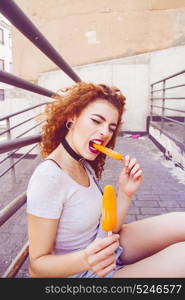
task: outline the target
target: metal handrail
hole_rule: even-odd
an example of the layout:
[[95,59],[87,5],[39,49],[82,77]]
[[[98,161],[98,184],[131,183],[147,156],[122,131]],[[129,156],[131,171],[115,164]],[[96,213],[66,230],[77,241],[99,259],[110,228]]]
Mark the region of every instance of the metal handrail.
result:
[[9,131],[14,129],[28,122],[29,122],[29,121],[34,119],[40,115],[42,114],[39,114],[35,116],[25,120],[25,121],[19,123],[13,126],[8,129],[7,129],[0,133],[0,135],[2,135],[8,132]]
[[[185,111],[183,110],[176,109],[165,107],[165,110],[169,110],[179,112],[185,113]],[[153,107],[158,108],[162,108],[162,106],[154,105],[152,105]]]
[[[165,116],[165,112],[168,110],[174,112],[185,113],[185,111],[177,108],[173,108],[167,107],[165,106],[165,102],[168,101],[167,103],[171,102],[171,100],[181,101],[185,100],[185,97],[174,97],[176,96],[170,97],[166,97],[165,91],[170,89],[177,88],[185,87],[185,84],[180,84],[166,87],[166,82],[167,84],[168,80],[185,73],[185,70],[182,71],[174,74],[170,76],[164,78],[158,81],[151,84],[151,93],[150,114],[149,123],[147,127],[149,132],[149,136],[153,137],[152,138],[158,142],[155,138],[150,135],[150,129],[149,131],[150,125],[150,123],[152,127],[159,130],[160,134],[164,134],[166,136],[175,143],[178,147],[184,151],[185,151],[185,146],[184,141],[182,142],[178,140],[179,139],[173,137],[173,134],[171,134],[166,130],[164,125],[166,120],[178,125],[179,126],[185,127],[185,116],[177,116],[181,118],[182,119],[176,120],[175,121],[176,116]],[[160,97],[154,97],[154,92],[162,92]],[[161,84],[162,82],[162,87],[159,89],[154,89],[155,86],[159,84],[160,83]],[[161,109],[161,112],[156,113],[153,108],[157,108]],[[185,169],[179,161],[175,163],[183,169]],[[162,103],[159,105],[153,105],[155,104],[157,100],[161,100]],[[156,124],[155,121],[156,123],[158,116],[160,119],[160,125]]]
[[154,115],[158,116],[163,119],[168,120],[173,123],[175,123],[181,126],[185,127],[185,123],[183,123],[168,117],[162,116],[160,114],[156,114]]
[[[181,100],[179,99],[185,100],[185,97],[165,97],[165,100],[173,99],[174,100]],[[164,98],[162,97],[153,97],[153,100],[161,100]]]
[[43,121],[40,122],[34,126],[33,126],[27,130],[25,131],[21,134],[17,136],[16,135],[16,139],[24,135],[29,132],[33,129],[37,127],[43,123],[45,122]]
[[[0,135],[0,136],[6,133],[8,133],[8,138],[12,140],[10,132],[16,128],[32,120],[40,115],[42,115],[41,113],[36,115],[21,122],[11,127],[10,124],[10,118],[14,117],[21,114],[34,109],[34,108],[44,105],[49,102],[47,102],[37,105],[31,107],[17,112],[13,114],[10,114],[0,119],[6,120],[7,122],[7,129],[1,132]],[[22,146],[20,147],[14,151],[8,154],[4,159],[0,161],[0,164],[4,163],[9,157],[10,161],[10,167],[5,170],[0,176],[1,177],[11,170],[14,182],[15,180],[15,166],[21,159],[15,162],[14,164],[13,156]],[[19,137],[21,137],[32,130],[37,127],[45,121],[42,121],[31,127],[27,130],[15,137],[17,143]],[[36,147],[33,147],[30,152],[29,150],[26,154],[28,154]],[[23,158],[26,156],[22,157]]]
[[14,151],[13,151],[0,161],[0,165],[1,164],[4,162],[14,154],[23,147],[20,147],[18,148]]
[[[168,87],[165,88],[165,90],[176,88],[180,87],[184,87],[185,85],[185,84],[181,84],[181,85],[172,86]],[[158,90],[153,90],[153,92],[163,91],[163,89],[156,89]]]
[[[166,87],[166,81],[177,76],[181,75],[185,73],[185,70],[184,70],[164,78],[158,81],[151,84],[151,113],[150,111],[151,119],[150,117],[151,121],[153,117],[153,107],[156,107],[161,108],[162,110],[162,120],[163,120],[165,116],[164,115],[165,110],[168,109],[172,111],[174,111],[185,112],[176,109],[170,108],[166,108],[165,105],[165,101],[168,100],[185,100],[185,97],[167,97],[165,96],[165,92],[167,89],[180,87],[185,86],[185,84],[175,85],[177,86]],[[163,93],[162,97],[154,97],[153,94],[157,91],[162,91]],[[161,107],[156,105],[156,106],[153,103],[154,100],[161,100],[163,101]],[[163,83],[163,87],[159,90],[154,90],[154,86],[160,83]],[[161,125],[161,131],[163,126],[163,121]]]
[[[2,82],[11,85],[36,93],[50,98],[55,96],[57,94],[53,92],[37,85],[31,83],[12,74],[4,71],[0,71],[0,82]],[[1,5],[1,1],[0,3]]]
[[[182,148],[184,152],[185,150],[185,145],[181,142],[179,141],[175,138],[166,132],[165,131],[165,135],[170,139],[176,143],[176,144],[180,146],[181,150]],[[157,129],[161,130],[160,127],[155,124],[152,124],[153,127]]]
[[0,177],[4,176],[8,171],[12,169],[12,167],[13,167],[18,163],[24,158],[28,155],[26,154],[29,154],[33,149],[37,147],[38,144],[35,145],[28,151],[17,160],[17,161],[10,165],[10,167],[6,169],[3,173],[0,174]]
[[6,270],[2,276],[2,278],[11,278],[15,276],[26,259],[29,253],[29,246],[28,241],[27,241],[19,252],[15,258],[9,266],[7,270]]
[[183,74],[184,72],[185,74],[185,70],[182,70],[182,71],[175,73],[172,75],[166,77],[162,79],[151,84],[151,85],[155,85],[164,81],[164,80],[168,80],[172,78]]
[[41,140],[41,135],[34,135],[30,137],[20,138],[21,139],[16,139],[9,141],[5,141],[0,143],[0,154],[10,151],[18,147],[21,147],[30,145],[35,143],[39,143]]
[[24,192],[21,194],[8,204],[7,206],[0,210],[0,226],[4,224],[16,211],[26,203],[26,192]]
[[40,104],[39,104],[28,108],[23,110],[21,110],[15,113],[12,113],[0,118],[0,121],[2,121],[8,118],[10,118],[20,114],[28,111],[40,106],[47,104],[49,102],[45,102]]

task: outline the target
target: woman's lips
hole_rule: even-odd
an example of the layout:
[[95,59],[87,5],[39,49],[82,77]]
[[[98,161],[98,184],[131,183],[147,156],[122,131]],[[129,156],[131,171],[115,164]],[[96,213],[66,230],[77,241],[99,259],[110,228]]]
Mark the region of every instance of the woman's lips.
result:
[[92,153],[96,154],[100,152],[99,151],[95,149],[90,146],[89,145],[89,149]]
[[[92,141],[90,141],[89,144],[89,149],[91,153],[97,154],[100,152],[98,150],[93,147],[93,143],[96,143],[96,140]],[[98,142],[97,144],[99,144]]]
[[99,153],[99,151],[93,147],[93,142],[90,142],[89,144],[89,148],[90,152],[95,154]]

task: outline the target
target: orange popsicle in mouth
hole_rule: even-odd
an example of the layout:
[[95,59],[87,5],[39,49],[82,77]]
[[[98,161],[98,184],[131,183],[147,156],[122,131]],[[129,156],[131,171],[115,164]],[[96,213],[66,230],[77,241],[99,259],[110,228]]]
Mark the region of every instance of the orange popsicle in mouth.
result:
[[116,160],[122,160],[123,158],[122,154],[118,153],[119,152],[113,151],[113,150],[98,144],[93,143],[93,147],[103,153],[112,158]]
[[117,216],[116,201],[116,197],[114,189],[115,188],[111,185],[106,185],[104,188],[102,204],[102,230],[109,232],[109,234],[110,234],[117,224]]

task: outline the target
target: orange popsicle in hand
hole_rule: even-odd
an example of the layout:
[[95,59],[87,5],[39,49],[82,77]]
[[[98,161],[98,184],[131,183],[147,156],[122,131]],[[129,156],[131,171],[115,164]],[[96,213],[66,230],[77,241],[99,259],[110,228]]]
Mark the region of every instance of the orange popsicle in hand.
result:
[[111,234],[113,229],[116,227],[117,223],[117,219],[116,202],[116,197],[114,189],[115,188],[111,185],[106,185],[104,188],[103,198],[102,203],[102,230],[110,232],[107,234]]
[[106,155],[111,157],[116,160],[122,160],[123,158],[122,154],[119,153],[108,148],[98,144],[93,143],[93,147],[103,153],[106,154]]

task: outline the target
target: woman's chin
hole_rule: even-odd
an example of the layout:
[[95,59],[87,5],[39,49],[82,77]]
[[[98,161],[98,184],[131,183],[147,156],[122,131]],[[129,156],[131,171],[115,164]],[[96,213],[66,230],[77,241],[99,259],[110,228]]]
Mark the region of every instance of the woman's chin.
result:
[[89,158],[86,160],[93,161],[97,158],[95,157],[93,158]]
[[86,155],[84,157],[86,160],[93,161],[97,158],[98,154],[91,154],[93,153]]

